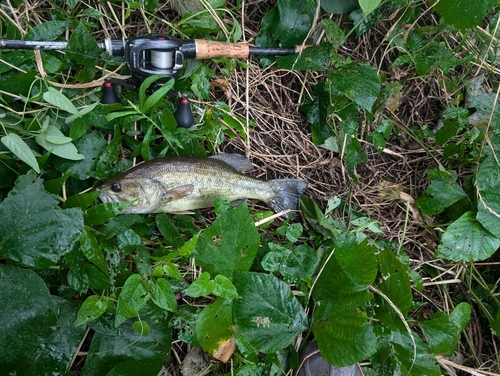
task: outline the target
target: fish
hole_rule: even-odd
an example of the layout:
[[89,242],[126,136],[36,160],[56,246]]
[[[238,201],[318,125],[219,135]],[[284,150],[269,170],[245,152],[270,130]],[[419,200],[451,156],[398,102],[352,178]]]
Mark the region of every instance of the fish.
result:
[[204,158],[192,157],[178,157],[174,156],[157,158],[138,165],[117,176],[106,181],[97,188],[102,191],[99,197],[103,203],[134,201],[131,205],[124,209],[121,214],[182,213],[192,214],[192,210],[213,207],[215,199],[224,198],[235,204],[248,199],[254,199],[264,202],[276,213],[288,210],[292,210],[286,217],[293,218],[293,212],[297,207],[299,199],[309,183],[305,180],[289,178],[283,179],[263,180],[252,177],[243,173],[254,167],[249,159],[239,154],[225,153]]

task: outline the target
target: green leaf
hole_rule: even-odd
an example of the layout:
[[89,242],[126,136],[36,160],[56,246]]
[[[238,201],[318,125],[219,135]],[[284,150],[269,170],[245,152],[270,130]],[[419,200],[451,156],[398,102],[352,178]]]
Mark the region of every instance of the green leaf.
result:
[[60,258],[71,250],[78,239],[83,228],[83,217],[80,209],[59,209],[57,205],[59,198],[46,192],[40,179],[36,179],[36,175],[33,170],[18,179],[15,187],[0,205],[0,254],[9,259],[22,265],[40,268],[45,268],[58,262]]
[[304,70],[323,71],[328,69],[334,49],[330,43],[322,43],[322,44],[309,47],[305,49],[299,54],[294,54],[282,57],[276,59],[277,63],[281,68],[297,70]]
[[20,136],[14,133],[9,133],[1,138],[1,142],[16,156],[31,167],[38,173],[40,173],[40,168],[38,163],[33,152]]
[[174,294],[170,285],[166,279],[160,278],[153,285],[153,289],[151,293],[151,298],[154,303],[159,307],[165,310],[173,312],[177,312],[177,302]]
[[321,7],[327,12],[334,14],[340,14],[349,13],[358,8],[359,8],[358,0],[320,0]]
[[84,301],[77,314],[77,318],[74,324],[75,326],[79,326],[87,323],[91,321],[96,319],[101,316],[106,312],[108,306],[108,302],[106,297],[102,297],[95,295],[90,296]]
[[314,312],[313,317],[312,330],[318,342],[318,346],[322,356],[330,363],[339,367],[350,365],[367,358],[375,353],[378,347],[377,340],[372,328],[368,323],[366,314],[363,310],[366,304],[372,297],[370,293],[363,291],[350,294],[337,294],[334,299],[327,299],[318,304]]
[[289,0],[278,0],[277,3],[279,17],[272,27],[272,32],[274,39],[280,42],[283,46],[290,47],[302,43],[305,39],[309,31],[312,26],[316,10],[316,0],[310,0],[297,1]]
[[54,332],[57,318],[55,305],[43,280],[33,271],[0,264],[0,310],[0,316],[2,320],[2,334],[0,338],[0,366],[4,374],[15,374],[16,369],[22,366],[32,358],[37,350],[46,343],[46,339]]
[[241,297],[233,301],[233,309],[234,321],[240,335],[244,337],[250,344],[263,353],[271,353],[287,347],[295,338],[307,328],[307,316],[299,302],[293,295],[289,286],[272,275],[257,273],[236,271],[235,276],[235,285]]
[[85,156],[79,153],[75,146],[71,143],[60,144],[56,144],[49,142],[46,138],[47,136],[60,137],[65,137],[63,133],[56,127],[52,125],[50,125],[45,132],[45,133],[37,135],[35,139],[37,143],[48,151],[62,158],[72,160],[81,160],[85,158]]
[[145,288],[142,282],[142,277],[138,274],[132,274],[126,281],[118,298],[115,322],[115,328],[119,327],[123,322],[132,317],[136,317],[138,313],[144,306],[151,297]]
[[460,303],[452,312],[449,316],[439,311],[437,317],[431,319],[420,323],[420,326],[425,337],[429,345],[431,351],[435,354],[441,354],[450,357],[452,356],[456,348],[462,332],[470,319],[471,313],[470,305],[466,303]]
[[193,253],[197,263],[206,266],[205,270],[212,275],[223,274],[231,279],[235,270],[248,270],[252,264],[257,253],[260,242],[259,234],[249,213],[246,205],[242,204],[218,217],[213,224],[203,231],[199,237],[195,250]]
[[215,286],[213,291],[214,295],[219,296],[223,298],[230,299],[235,299],[239,297],[238,293],[235,287],[232,282],[228,278],[224,276],[219,274],[214,278]]
[[337,68],[328,74],[329,79],[333,88],[342,93],[348,98],[362,108],[370,112],[380,93],[380,82],[377,74],[373,67],[366,65],[360,66],[354,63],[350,63]]
[[154,376],[158,375],[169,352],[172,339],[172,329],[168,324],[168,317],[161,320],[152,320],[145,314],[141,316],[141,322],[147,322],[150,328],[149,335],[140,335],[134,329],[131,321],[125,323],[116,330],[113,326],[113,321],[110,315],[105,315],[90,324],[95,331],[81,375],[86,376],[102,375],[115,376]]
[[171,262],[166,262],[163,266],[162,268],[166,275],[174,279],[181,280],[183,280],[183,278],[178,268]]
[[74,322],[75,322],[78,306],[73,302],[67,301],[57,297],[51,296],[56,305],[58,319],[54,326],[55,330],[51,335],[45,338],[43,343],[31,359],[24,364],[18,371],[17,375],[53,375],[57,374],[61,375],[66,374],[73,362],[73,355],[77,352],[86,332],[86,327],[75,327]]
[[[83,210],[87,209],[100,195],[101,191],[91,191],[88,192],[71,196],[64,202],[64,208],[78,207]],[[69,175],[64,175],[67,176]]]
[[97,240],[93,234],[91,229],[85,226],[80,236],[80,248],[84,254],[87,259],[95,265],[103,272],[107,274],[107,269],[102,249],[100,245]]
[[466,194],[456,182],[457,176],[455,174],[444,171],[432,170],[427,170],[427,176],[431,183],[426,190],[426,195],[417,199],[416,203],[423,212],[429,215],[435,215],[441,213],[446,208],[452,205],[468,195]]
[[95,40],[82,21],[81,21],[71,34],[66,51],[66,58],[72,62],[78,64],[78,70],[75,78],[81,82],[88,82],[94,79],[97,71],[95,67],[97,64],[99,55],[102,53]]
[[292,250],[282,245],[274,243],[269,243],[268,245],[271,251],[265,255],[262,261],[262,265],[265,270],[272,272],[279,271],[285,278],[289,282],[299,281],[312,275],[318,262],[318,258],[316,252],[310,247],[303,245],[296,247]]
[[135,331],[142,336],[146,336],[149,335],[150,329],[150,328],[149,324],[145,321],[137,321],[133,323],[133,327],[134,331]]
[[492,235],[477,221],[473,212],[466,212],[458,219],[448,226],[442,237],[442,243],[438,247],[436,254],[437,257],[441,257],[456,262],[471,262],[488,259],[500,246],[500,240]]
[[71,21],[57,21],[47,21],[33,27],[24,37],[25,40],[53,41],[66,31],[67,28],[71,25]]
[[204,308],[198,315],[196,322],[196,336],[204,351],[213,355],[214,351],[218,350],[221,342],[223,343],[232,337],[232,305],[230,300],[222,299],[218,299],[213,303]]
[[111,219],[115,217],[120,213],[127,207],[131,205],[134,201],[128,201],[126,202],[119,202],[105,203],[94,206],[88,209],[84,212],[85,224],[88,226],[107,223]]
[[476,179],[476,183],[479,195],[478,202],[478,207],[477,220],[489,231],[493,234],[500,234],[500,192],[498,188],[500,183],[500,167],[494,157],[488,157],[480,164]]
[[334,250],[332,255],[324,267],[322,272],[316,280],[316,285],[313,291],[313,296],[316,301],[331,297],[339,293],[346,293],[362,291],[366,289],[368,285],[373,283],[377,274],[377,263],[375,255],[375,249],[365,240],[358,244],[357,239],[352,235],[340,236],[334,244]]
[[406,331],[397,331],[391,333],[390,343],[392,347],[392,351],[395,357],[397,368],[400,374],[407,375],[438,376],[442,375],[439,365],[437,364],[435,355],[431,353],[425,343],[421,340],[417,334],[413,333],[413,342],[412,340]]
[[148,97],[143,105],[141,109],[144,114],[146,112],[160,101],[174,85],[174,79],[169,79],[169,81],[168,81],[162,85],[162,87],[157,90]]
[[[412,294],[410,281],[407,270],[398,258],[394,254],[391,249],[382,251],[378,256],[381,281],[379,288],[390,300],[405,317],[412,306]],[[379,304],[378,313],[379,318],[385,325],[394,330],[403,329],[401,320],[395,311],[395,308],[390,305],[384,300]]]
[[183,291],[186,295],[193,297],[197,297],[204,296],[208,295],[214,291],[215,287],[215,282],[209,278],[211,278],[209,272],[203,272],[188,288]]
[[64,94],[57,90],[51,87],[49,87],[43,95],[43,99],[47,102],[53,105],[59,109],[61,109],[75,115],[79,114],[78,110],[68,98]]
[[434,5],[434,9],[443,17],[446,23],[459,29],[462,31],[472,28],[480,24],[489,11],[496,5],[499,4],[494,0],[441,0]]
[[359,0],[359,4],[365,15],[366,16],[367,16],[380,5],[381,1],[382,0]]

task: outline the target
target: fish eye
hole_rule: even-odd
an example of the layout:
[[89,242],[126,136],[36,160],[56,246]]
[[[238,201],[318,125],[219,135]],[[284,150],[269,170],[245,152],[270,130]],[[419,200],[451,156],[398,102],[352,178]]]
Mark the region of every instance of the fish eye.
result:
[[122,188],[120,183],[113,183],[111,186],[111,190],[115,192],[120,192]]

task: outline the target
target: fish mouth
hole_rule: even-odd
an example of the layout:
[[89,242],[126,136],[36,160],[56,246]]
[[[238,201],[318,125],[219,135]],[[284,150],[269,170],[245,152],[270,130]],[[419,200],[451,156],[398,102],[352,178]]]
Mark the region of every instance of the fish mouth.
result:
[[119,202],[119,201],[115,196],[111,195],[107,192],[104,192],[99,195],[99,199],[100,199],[102,203],[106,203]]

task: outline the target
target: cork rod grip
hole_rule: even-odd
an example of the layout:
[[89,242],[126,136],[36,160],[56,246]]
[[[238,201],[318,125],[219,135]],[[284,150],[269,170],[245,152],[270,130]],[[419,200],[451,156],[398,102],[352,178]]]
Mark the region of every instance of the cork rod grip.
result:
[[249,47],[247,44],[239,43],[235,44],[229,43],[203,40],[195,39],[196,47],[196,59],[206,59],[226,57],[231,58],[245,58],[249,56]]

